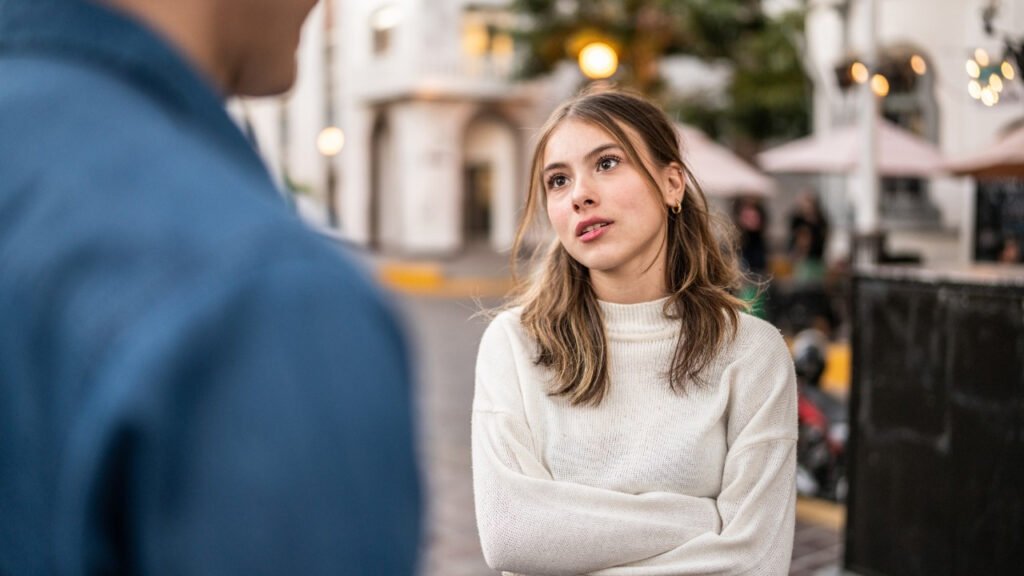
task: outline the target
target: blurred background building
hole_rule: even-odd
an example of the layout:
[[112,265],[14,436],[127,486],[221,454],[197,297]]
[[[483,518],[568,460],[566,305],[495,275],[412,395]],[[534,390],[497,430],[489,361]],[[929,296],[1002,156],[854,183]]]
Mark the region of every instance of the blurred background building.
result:
[[[743,67],[769,69],[784,53],[762,39],[726,51],[712,33],[691,42],[692,28],[643,45],[635,30],[658,39],[657,19],[644,14],[614,14],[616,2],[480,0],[326,0],[307,23],[300,54],[300,81],[287,98],[236,103],[232,108],[248,121],[269,164],[308,219],[372,250],[408,255],[449,255],[481,245],[500,252],[510,247],[523,199],[531,135],[555,105],[587,82],[574,60],[585,40],[605,37],[627,66],[611,79],[654,93],[678,118],[691,122],[746,161],[808,132],[823,145],[807,166],[761,164],[775,176],[766,201],[769,246],[785,246],[788,219],[802,190],[816,191],[832,224],[827,259],[840,260],[848,255],[860,185],[852,167],[824,167],[819,158],[858,153],[859,140],[828,141],[856,122],[861,103],[856,96],[858,83],[869,82],[879,97],[879,115],[932,149],[932,165],[901,171],[882,166],[878,210],[888,256],[937,264],[995,258],[1005,222],[977,231],[978,206],[1005,205],[1006,183],[986,184],[948,175],[941,163],[986,148],[1014,126],[1024,111],[1024,84],[1017,77],[1020,65],[1006,46],[1024,36],[1024,3],[993,0],[892,0],[879,2],[871,23],[866,0],[763,0],[724,2],[739,14],[751,4],[770,21],[793,23],[779,30],[783,41],[794,48],[802,74],[787,89],[807,93],[802,105],[787,109],[743,106],[752,93],[779,91],[785,77],[758,77]],[[602,8],[612,20],[622,16],[634,35],[601,29]],[[739,37],[746,29],[730,32],[724,7],[718,21],[700,25]],[[684,13],[693,2],[655,3],[666,14]],[[728,200],[746,191],[711,191],[725,210]],[[526,5],[550,5],[551,22],[526,9]],[[907,154],[906,149],[880,142],[883,155]],[[540,42],[521,32],[532,25],[544,35]],[[551,39],[565,43],[564,51],[550,55]],[[869,71],[864,56],[873,50],[878,57]],[[649,66],[636,58],[647,47]],[[645,69],[656,70],[652,80],[640,76]],[[746,130],[730,129],[730,123],[745,122]],[[691,10],[699,23],[709,14]],[[804,115],[803,125],[786,115]]]
[[[1017,77],[1021,63],[1007,50],[1006,39],[1019,43],[1024,35],[1024,3],[1013,1],[971,0],[942,1],[922,0],[878,1],[874,22],[867,22],[866,2],[854,0],[814,0],[808,3],[806,34],[809,77],[814,83],[814,134],[827,134],[855,122],[859,104],[851,87],[868,79],[879,96],[879,113],[884,119],[935,146],[945,159],[957,158],[989,146],[1024,116],[1024,86]],[[917,255],[929,263],[967,262],[974,258],[976,203],[974,180],[944,175],[940,165],[929,174],[886,175],[883,169],[879,203],[881,224],[893,252]],[[843,197],[842,187],[850,183],[844,178],[823,177],[820,187],[825,197]],[[870,74],[862,62],[872,42],[878,57]],[[892,154],[913,152],[894,147]],[[856,202],[856,195],[846,195],[847,202]]]

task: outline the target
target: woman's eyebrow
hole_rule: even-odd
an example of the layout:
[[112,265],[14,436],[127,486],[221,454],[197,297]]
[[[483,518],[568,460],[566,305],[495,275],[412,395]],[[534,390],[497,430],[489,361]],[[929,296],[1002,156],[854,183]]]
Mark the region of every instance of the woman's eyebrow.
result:
[[[595,148],[586,154],[584,158],[588,161],[599,155],[609,149],[616,148],[621,148],[617,143],[606,143]],[[546,165],[542,172],[547,172],[554,169],[563,169],[568,168],[568,164],[564,162],[556,162]]]

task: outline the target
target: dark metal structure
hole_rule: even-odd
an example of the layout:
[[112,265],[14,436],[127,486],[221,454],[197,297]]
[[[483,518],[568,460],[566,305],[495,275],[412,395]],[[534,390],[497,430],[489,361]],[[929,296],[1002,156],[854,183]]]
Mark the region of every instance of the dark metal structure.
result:
[[844,566],[857,574],[894,576],[992,574],[1020,574],[1024,563],[1024,268],[992,266],[950,271],[879,267],[857,273],[852,286],[853,364],[851,408],[850,485]]

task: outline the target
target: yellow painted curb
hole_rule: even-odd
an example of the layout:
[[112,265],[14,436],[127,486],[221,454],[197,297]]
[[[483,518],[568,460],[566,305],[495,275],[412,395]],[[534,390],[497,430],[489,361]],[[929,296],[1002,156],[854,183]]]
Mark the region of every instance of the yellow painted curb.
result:
[[846,509],[844,505],[825,500],[801,497],[797,499],[796,517],[803,522],[811,523],[838,531],[842,531],[845,527],[846,519]]
[[411,264],[407,263],[397,264],[386,263],[380,265],[377,272],[379,280],[386,285],[398,289],[421,290],[435,290],[444,283],[444,276],[440,266],[432,263],[419,263]]
[[501,297],[509,293],[514,284],[510,277],[462,277],[450,278],[446,277],[442,266],[434,262],[390,262],[380,264],[377,269],[377,277],[381,284],[394,291],[405,294],[453,298],[468,297]]
[[508,294],[513,286],[511,279],[465,278],[443,279],[438,284],[416,283],[400,283],[385,281],[385,285],[394,291],[404,294],[448,298],[469,298],[502,297]]

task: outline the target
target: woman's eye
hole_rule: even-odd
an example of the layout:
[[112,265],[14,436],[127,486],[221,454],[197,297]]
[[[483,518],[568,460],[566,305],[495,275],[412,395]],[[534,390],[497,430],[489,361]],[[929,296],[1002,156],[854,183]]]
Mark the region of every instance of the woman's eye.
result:
[[611,156],[599,159],[598,166],[599,170],[604,171],[610,170],[619,164],[620,160],[619,158]]
[[567,178],[563,175],[554,175],[548,179],[548,188],[557,188],[563,186],[568,182]]

